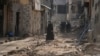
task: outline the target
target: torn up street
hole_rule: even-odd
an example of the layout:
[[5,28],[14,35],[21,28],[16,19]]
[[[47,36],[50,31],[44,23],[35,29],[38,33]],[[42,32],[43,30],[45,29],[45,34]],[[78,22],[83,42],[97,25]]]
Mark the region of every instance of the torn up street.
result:
[[[93,45],[95,44],[86,43],[83,45],[77,45],[74,34],[70,34],[66,35],[65,36],[60,34],[61,35],[56,36],[55,40],[54,40],[50,42],[46,42],[44,37],[43,36],[39,36],[40,38],[37,38],[38,36],[34,36],[34,37],[35,38],[31,37],[21,40],[13,41],[5,43],[0,45],[0,55],[15,56],[89,56],[93,55],[95,56],[100,54],[100,50],[98,49],[100,49],[100,45],[97,44]],[[67,36],[69,37],[66,37]]]
[[100,56],[100,0],[0,0],[0,56]]

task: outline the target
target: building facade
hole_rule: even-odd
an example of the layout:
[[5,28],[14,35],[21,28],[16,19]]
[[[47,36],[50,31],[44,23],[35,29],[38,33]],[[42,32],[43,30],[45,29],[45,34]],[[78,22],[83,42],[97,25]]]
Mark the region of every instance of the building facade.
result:
[[95,39],[96,37],[97,41],[99,41],[100,35],[100,29],[99,31],[100,27],[100,0],[91,0],[91,28],[93,32],[92,32]]
[[79,20],[82,15],[84,11],[84,1],[82,0],[66,0],[68,7],[67,5],[68,11],[67,9],[68,12],[66,16],[67,18],[66,17],[67,21],[71,22],[70,23],[72,28],[74,29],[75,27],[79,27],[80,23],[79,24]]
[[[1,26],[0,34],[5,36],[7,34],[5,33],[12,32],[13,32],[15,36],[22,36],[26,35],[31,36],[38,34],[40,34],[42,29],[40,28],[45,24],[47,24],[47,20],[50,16],[49,14],[48,16],[49,9],[50,11],[49,5],[48,5],[44,3],[42,3],[42,0],[0,0],[0,18],[2,18],[0,21],[0,28]],[[50,2],[48,1],[43,1],[46,2]],[[43,10],[45,7],[45,11]],[[47,26],[47,25],[42,28],[45,29],[43,28]],[[43,21],[40,20],[44,19],[43,20]],[[40,24],[43,23],[43,25]],[[41,17],[42,16],[44,17]]]
[[41,10],[42,8],[41,14],[42,18],[41,16],[41,34],[45,34],[47,29],[48,21],[51,21],[52,13],[52,7],[51,9],[53,1],[54,0],[41,0]]
[[100,1],[98,0],[84,0],[84,16],[85,14],[84,19],[84,25],[87,25],[88,29],[88,31],[86,35],[89,37],[87,37],[88,41],[88,42],[93,43],[93,42],[95,38],[98,42],[99,41],[100,33],[99,29],[100,27],[100,19],[99,21],[100,17]]

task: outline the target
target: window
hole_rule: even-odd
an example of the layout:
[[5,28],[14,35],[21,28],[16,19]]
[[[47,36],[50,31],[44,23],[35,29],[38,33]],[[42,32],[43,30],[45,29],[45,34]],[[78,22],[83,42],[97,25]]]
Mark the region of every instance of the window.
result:
[[61,14],[66,14],[67,8],[66,10],[66,5],[58,5],[57,8],[57,12]]

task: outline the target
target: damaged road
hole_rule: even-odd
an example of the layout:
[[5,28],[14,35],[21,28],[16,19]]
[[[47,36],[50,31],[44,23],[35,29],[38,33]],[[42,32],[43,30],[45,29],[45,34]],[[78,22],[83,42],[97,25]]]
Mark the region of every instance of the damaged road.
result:
[[[94,55],[99,55],[100,51],[99,50],[99,44],[97,49],[97,46],[96,46],[92,44],[76,45],[78,44],[74,41],[76,41],[74,36],[70,35],[72,36],[66,36],[69,38],[67,38],[63,36],[56,36],[55,40],[46,42],[45,39],[45,37],[39,38],[36,37],[38,36],[32,37],[30,37],[23,40],[19,40],[6,43],[2,44],[0,47],[0,55],[4,56],[2,55],[9,56],[86,56],[91,55],[89,56]],[[92,49],[92,54],[91,52]],[[94,52],[97,51],[96,53]]]

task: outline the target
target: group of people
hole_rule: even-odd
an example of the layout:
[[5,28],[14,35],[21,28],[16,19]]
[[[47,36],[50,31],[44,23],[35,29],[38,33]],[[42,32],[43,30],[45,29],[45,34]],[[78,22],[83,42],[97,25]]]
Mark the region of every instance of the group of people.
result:
[[[51,21],[48,22],[47,31],[46,40],[54,40],[54,36],[53,27],[53,23],[52,25]],[[66,27],[66,31],[69,32],[70,32],[70,27],[71,29],[70,23],[67,23],[67,24],[63,22],[61,24],[61,31],[64,32]],[[14,36],[15,35],[11,32],[8,32],[7,34],[9,38]]]
[[71,30],[71,26],[69,22],[65,23],[67,22],[61,22],[60,27],[60,29],[62,33],[66,32],[70,32]]
[[47,31],[46,40],[54,40],[54,36],[53,29],[53,25],[50,20],[48,23]]

